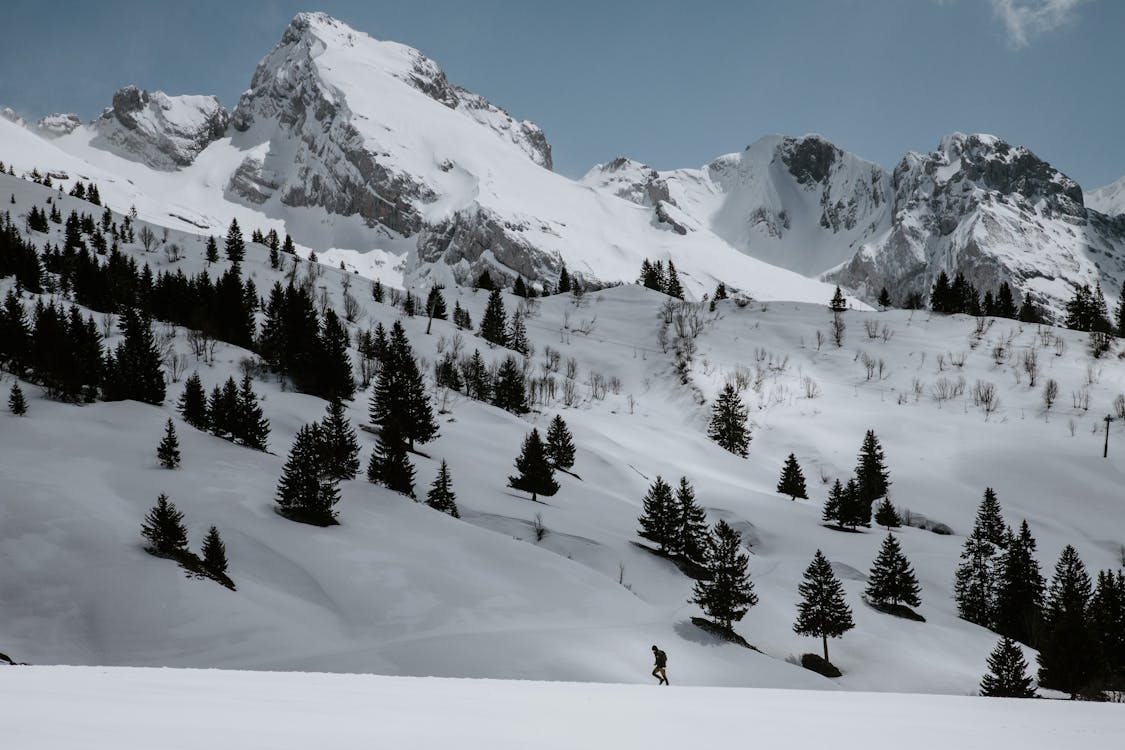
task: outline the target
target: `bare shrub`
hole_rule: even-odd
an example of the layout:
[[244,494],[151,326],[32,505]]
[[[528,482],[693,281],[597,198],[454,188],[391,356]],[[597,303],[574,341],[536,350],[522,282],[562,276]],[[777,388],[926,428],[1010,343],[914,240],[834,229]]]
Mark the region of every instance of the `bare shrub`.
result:
[[1047,379],[1043,393],[1043,398],[1045,409],[1049,411],[1053,405],[1057,400],[1059,393],[1059,383],[1054,379]]
[[170,263],[175,263],[182,259],[183,255],[182,247],[177,243],[169,243],[164,246],[165,256]]
[[355,323],[361,320],[364,314],[362,307],[358,301],[348,290],[343,291],[343,308],[345,320],[351,323]]
[[879,322],[875,319],[868,318],[864,320],[864,330],[868,339],[875,340],[878,338],[879,332]]
[[578,364],[576,358],[572,356],[567,358],[565,365],[565,378],[571,380],[576,379],[578,372]]
[[833,316],[830,326],[830,333],[833,341],[838,348],[841,348],[843,343],[846,329],[846,325],[844,321],[842,313],[836,312]]
[[140,229],[137,235],[146,253],[151,252],[155,246],[157,241],[156,235],[148,225],[144,225]]
[[579,403],[578,388],[576,381],[571,378],[564,378],[562,385],[563,390],[562,395],[564,405],[568,407],[574,407]]
[[1034,388],[1037,382],[1039,371],[1039,365],[1037,353],[1036,349],[1027,349],[1022,352],[1020,365],[1022,369],[1028,376],[1030,387]]
[[1088,412],[1089,406],[1089,392],[1088,388],[1083,388],[1078,391],[1072,392],[1072,402],[1073,408]]
[[213,363],[214,359],[214,353],[218,342],[210,333],[202,330],[190,330],[187,335],[187,340],[193,355],[207,363]]
[[541,514],[537,513],[532,522],[532,528],[535,536],[536,542],[541,542],[547,534],[547,530],[544,524]]
[[813,399],[819,396],[821,392],[818,384],[811,376],[804,376],[801,381],[804,394],[806,399]]
[[974,404],[984,412],[986,417],[992,414],[999,406],[999,399],[997,395],[995,385],[990,382],[977,380],[974,385],[973,393],[972,393]]
[[1115,398],[1113,404],[1114,415],[1116,419],[1125,420],[1125,394],[1118,394]]

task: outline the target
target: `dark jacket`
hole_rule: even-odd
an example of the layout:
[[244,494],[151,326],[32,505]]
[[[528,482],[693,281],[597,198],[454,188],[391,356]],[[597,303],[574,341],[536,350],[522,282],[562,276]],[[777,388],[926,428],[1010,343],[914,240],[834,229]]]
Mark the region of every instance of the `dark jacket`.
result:
[[665,652],[658,649],[654,651],[655,661],[655,668],[665,668],[667,665],[667,656]]

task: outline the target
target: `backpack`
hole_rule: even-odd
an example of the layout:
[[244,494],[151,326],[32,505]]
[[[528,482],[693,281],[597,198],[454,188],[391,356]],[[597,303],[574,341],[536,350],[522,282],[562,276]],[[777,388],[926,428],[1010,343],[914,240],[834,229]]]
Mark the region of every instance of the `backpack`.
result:
[[662,666],[667,666],[667,656],[665,652],[658,649],[656,652],[658,663]]

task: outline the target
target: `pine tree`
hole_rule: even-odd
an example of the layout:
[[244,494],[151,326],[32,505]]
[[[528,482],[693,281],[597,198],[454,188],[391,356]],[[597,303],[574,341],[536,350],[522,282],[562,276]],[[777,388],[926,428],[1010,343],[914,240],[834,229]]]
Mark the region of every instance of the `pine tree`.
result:
[[520,297],[527,298],[528,296],[528,288],[521,276],[517,276],[513,286],[513,294]]
[[177,438],[172,420],[169,418],[166,423],[166,428],[165,433],[157,449],[157,455],[163,468],[168,469],[176,469],[180,464],[181,458]]
[[1043,318],[1038,308],[1033,302],[1030,296],[1030,292],[1026,292],[1022,303],[1018,313],[1018,318],[1020,322],[1032,324],[1038,324],[1043,322]]
[[838,477],[829,492],[822,513],[822,521],[838,526],[842,526],[841,516],[842,504],[844,489]]
[[209,430],[207,399],[198,371],[196,371],[186,379],[184,390],[178,403],[178,409],[181,416],[189,425],[201,430]]
[[413,449],[415,442],[424,444],[438,436],[438,426],[433,417],[432,409],[422,376],[400,320],[394,322],[370,404],[371,421],[405,440],[408,448]]
[[471,317],[468,311],[463,308],[459,305],[459,301],[455,301],[455,305],[452,316],[452,321],[460,330],[470,330],[472,327]]
[[499,290],[493,289],[490,293],[484,314],[482,318],[479,332],[481,337],[491,343],[501,346],[507,345],[507,320],[502,298]]
[[565,265],[563,265],[560,271],[558,279],[557,294],[563,294],[571,291],[571,281],[570,276]]
[[951,294],[950,282],[948,276],[943,269],[938,276],[931,291],[931,308],[934,312],[945,313],[951,312],[950,298]]
[[829,309],[834,313],[847,311],[847,301],[839,286],[837,285],[833,296],[829,304]]
[[407,290],[403,299],[402,309],[405,316],[412,317],[417,313],[416,307],[417,307],[415,298],[411,291]]
[[367,471],[367,477],[370,482],[381,484],[391,490],[414,498],[414,469],[408,458],[404,440],[398,432],[395,424],[391,423],[381,430],[375,447],[369,460]]
[[706,563],[709,574],[708,579],[695,582],[691,603],[698,604],[705,614],[728,632],[732,629],[733,622],[741,620],[751,607],[755,606],[758,602],[748,570],[748,556],[742,550],[742,540],[738,532],[721,519],[715,526],[708,540]]
[[519,475],[509,477],[509,486],[515,489],[531,492],[533,502],[537,500],[537,495],[552,496],[558,491],[559,486],[553,477],[554,471],[546,453],[546,448],[537,430],[534,427],[530,434],[525,438],[520,455],[515,462]]
[[855,474],[860,500],[866,507],[865,515],[868,520],[862,522],[866,524],[870,520],[871,508],[875,500],[886,496],[890,485],[889,473],[886,467],[883,450],[873,430],[869,429],[866,434],[857,459],[857,465]]
[[372,296],[375,302],[382,304],[385,298],[385,292],[383,284],[380,280],[376,279],[372,284]]
[[897,511],[889,498],[884,498],[876,510],[874,517],[875,523],[887,529],[898,528],[902,525],[901,519]]
[[854,626],[851,611],[844,599],[843,585],[836,577],[829,562],[819,549],[804,574],[804,579],[798,589],[802,599],[798,606],[798,617],[793,629],[797,634],[822,638],[824,661],[829,661],[827,639],[840,637]]
[[1046,585],[1035,556],[1036,544],[1025,519],[1016,534],[1009,533],[1006,548],[1000,556],[996,569],[994,624],[998,633],[1030,646],[1034,645],[1041,624],[1043,598]]
[[359,446],[356,433],[349,420],[341,401],[335,400],[328,405],[326,415],[321,424],[320,434],[321,462],[322,471],[329,477],[336,480],[354,480],[359,470]]
[[705,563],[707,552],[708,530],[705,511],[696,503],[694,489],[686,477],[682,477],[676,492],[675,505],[676,510],[674,548],[675,553],[686,559],[700,563]]
[[16,416],[22,416],[26,414],[27,410],[27,402],[21,389],[18,382],[14,382],[11,388],[8,403],[9,408],[12,414]]
[[887,289],[885,286],[881,288],[878,298],[877,303],[881,308],[885,310],[891,307],[891,300]]
[[998,549],[1006,548],[1009,537],[1008,530],[1003,520],[1001,506],[994,490],[990,487],[986,487],[982,501],[978,508],[972,533],[987,541]]
[[242,431],[240,423],[240,411],[238,393],[238,387],[231,376],[222,387],[217,386],[213,389],[208,402],[208,415],[211,434],[227,440],[235,440]]
[[208,264],[214,263],[219,261],[219,254],[217,246],[214,236],[209,236],[205,246],[205,259]]
[[556,415],[549,424],[547,435],[547,456],[555,470],[568,470],[573,467],[575,458],[575,448],[572,436],[565,422],[560,415]]
[[709,429],[708,436],[726,450],[741,457],[747,457],[751,436],[746,424],[747,412],[733,385],[728,383],[724,387],[714,405]]
[[674,502],[672,488],[658,475],[648,490],[642,502],[642,514],[639,519],[640,528],[637,533],[642,537],[658,544],[661,552],[667,552],[675,547],[676,530],[680,517]]
[[509,356],[500,365],[492,390],[493,395],[492,404],[515,414],[526,414],[530,409],[527,399],[523,373],[519,364],[514,357]]
[[983,538],[970,534],[965,541],[955,576],[954,593],[959,617],[984,627],[988,627],[993,623],[995,608],[995,582],[994,577],[995,555],[995,547]]
[[484,270],[478,277],[474,285],[474,289],[480,289],[488,291],[495,291],[497,288],[488,271]]
[[430,507],[450,515],[455,518],[461,517],[456,504],[447,462],[443,459],[437,476],[427,494],[426,502]]
[[669,260],[664,288],[665,293],[674,298],[683,300],[684,296],[684,292],[677,272],[673,262]]
[[1125,281],[1123,281],[1118,304],[1115,310],[1115,323],[1116,335],[1125,339]]
[[491,377],[479,350],[474,350],[473,355],[462,363],[462,374],[464,379],[466,394],[470,397],[480,401],[491,402],[493,387]]
[[269,421],[265,418],[259,403],[258,398],[252,387],[252,381],[249,374],[244,374],[236,401],[233,436],[242,442],[247,447],[266,452],[270,426]]
[[888,533],[871,568],[865,593],[868,598],[878,604],[904,604],[908,606],[920,606],[919,594],[920,587],[914,573],[897,540],[892,534]]
[[184,555],[187,550],[187,534],[183,523],[184,517],[163,493],[158,496],[157,504],[151,508],[142,525],[142,535],[148,542],[147,552],[156,556],[176,559]]
[[434,285],[428,294],[426,305],[427,315],[430,319],[446,320],[448,315],[446,303],[441,292],[442,285]]
[[871,518],[871,505],[863,499],[856,478],[852,476],[844,486],[840,497],[839,512],[839,521],[841,526],[847,526],[854,530],[861,525],[869,525]]
[[212,525],[209,530],[204,540],[202,548],[202,567],[206,573],[214,577],[225,576],[228,568],[228,563],[225,546],[216,527]]
[[155,342],[150,319],[139,314],[136,309],[127,306],[120,322],[120,326],[124,333],[124,341],[118,345],[114,355],[107,357],[105,368],[106,374],[104,389],[106,400],[123,400],[130,399],[157,405],[163,402],[165,395],[165,384],[161,364],[161,356]]
[[642,261],[639,281],[645,288],[663,292],[665,282],[662,265],[655,264],[651,262],[647,258]]
[[527,357],[530,352],[530,344],[527,337],[526,327],[523,316],[518,310],[511,318],[509,331],[507,335],[507,344],[509,348]]
[[1060,556],[1048,591],[1044,615],[1044,632],[1038,657],[1039,669],[1039,685],[1069,693],[1074,699],[1088,687],[1094,675],[1096,654],[1088,623],[1088,609],[1091,597],[1091,582],[1084,565],[1073,547],[1067,544]]
[[1125,690],[1125,572],[1119,569],[1116,573],[1107,569],[1099,572],[1096,586],[1088,611],[1088,619],[1091,637],[1099,657],[1100,667],[1097,680],[1107,688],[1118,691]]
[[980,695],[987,697],[1028,698],[1037,697],[1028,672],[1028,665],[1018,644],[1009,638],[1003,637],[987,659],[989,673],[984,676],[980,685]]
[[320,428],[316,423],[303,425],[297,432],[278,485],[276,497],[280,514],[291,520],[322,526],[334,525],[336,514],[334,507],[340,498],[337,484],[323,473],[320,466]]
[[324,315],[320,349],[318,387],[315,392],[328,400],[351,399],[355,391],[355,384],[350,356],[348,352],[348,334],[336,313],[330,307]]
[[777,487],[777,493],[785,495],[789,495],[794,502],[798,497],[804,499],[808,498],[804,476],[795,456],[792,452],[786,460]]
[[226,238],[225,245],[225,252],[228,259],[233,263],[241,263],[245,255],[245,245],[241,231],[236,219],[232,219]]

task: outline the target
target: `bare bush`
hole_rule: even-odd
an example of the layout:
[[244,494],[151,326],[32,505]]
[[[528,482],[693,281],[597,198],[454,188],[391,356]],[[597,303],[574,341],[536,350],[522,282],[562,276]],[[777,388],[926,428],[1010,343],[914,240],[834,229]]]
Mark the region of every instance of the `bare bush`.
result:
[[1116,419],[1125,420],[1125,394],[1118,394],[1115,398],[1113,404],[1114,415]]
[[949,363],[954,367],[960,369],[964,366],[967,356],[965,352],[951,353],[948,356]]
[[1072,404],[1073,408],[1088,412],[1089,406],[1089,391],[1087,388],[1083,388],[1077,391],[1072,392]]
[[177,243],[169,243],[164,246],[165,256],[170,263],[175,263],[182,259],[183,255],[182,247]]
[[1034,388],[1037,382],[1039,371],[1039,365],[1037,353],[1036,349],[1027,349],[1022,352],[1020,365],[1022,369],[1028,376],[1030,387]]
[[364,314],[362,307],[358,301],[348,290],[343,291],[343,308],[345,320],[351,323],[356,323],[361,320]]
[[207,363],[213,363],[214,359],[214,354],[218,341],[208,332],[200,330],[191,330],[187,335],[187,340],[193,355]]
[[801,381],[804,394],[806,399],[813,399],[819,396],[821,392],[818,384],[811,376],[804,376]]
[[830,333],[833,341],[838,348],[841,348],[843,343],[846,329],[846,325],[844,321],[842,313],[837,312],[833,314],[832,320],[830,324]]
[[564,378],[562,385],[563,391],[562,396],[564,405],[568,407],[575,407],[579,402],[578,387],[576,381],[571,378]]
[[985,381],[977,380],[974,385],[972,396],[975,405],[983,411],[987,417],[996,411],[999,406],[999,399],[996,392],[996,388],[993,383]]
[[148,225],[144,225],[140,229],[137,235],[146,253],[151,252],[155,246],[157,241],[156,235]]
[[1054,379],[1047,379],[1043,393],[1043,398],[1045,409],[1049,411],[1057,400],[1059,393],[1059,383]]
[[532,528],[535,536],[536,542],[541,542],[547,534],[547,530],[544,524],[541,514],[537,513],[532,522]]
[[864,320],[864,330],[868,339],[875,340],[879,337],[879,322],[875,319],[868,318]]
[[572,356],[567,358],[565,365],[565,379],[572,380],[576,379],[578,372],[578,364],[576,358]]

